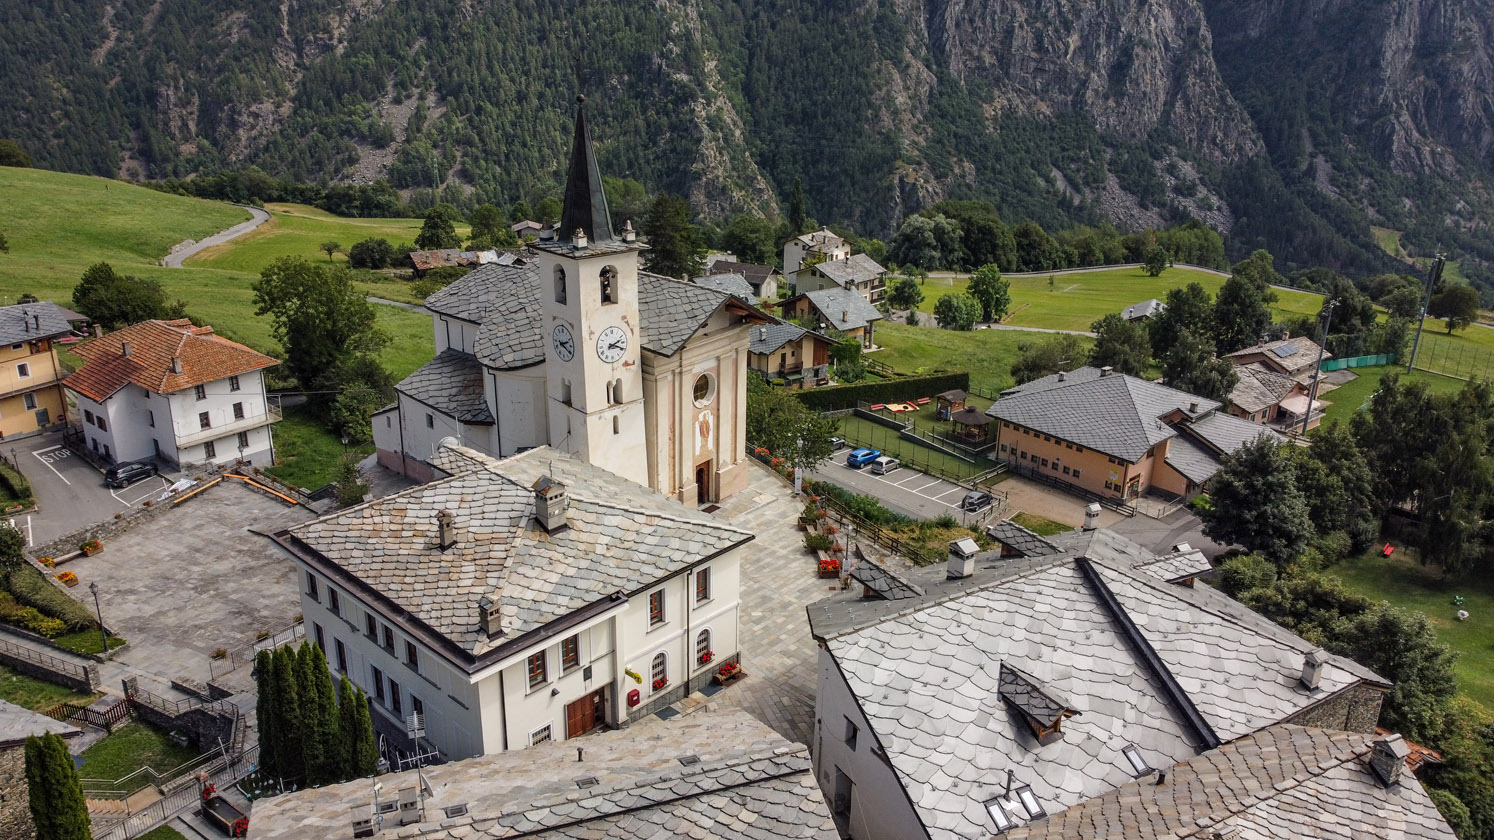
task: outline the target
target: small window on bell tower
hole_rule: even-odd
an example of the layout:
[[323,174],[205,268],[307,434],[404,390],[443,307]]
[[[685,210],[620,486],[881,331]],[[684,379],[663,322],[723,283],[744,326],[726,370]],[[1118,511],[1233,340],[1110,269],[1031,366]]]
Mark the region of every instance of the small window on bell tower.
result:
[[617,304],[618,290],[618,280],[616,268],[610,265],[604,267],[600,274],[600,295],[602,304]]
[[567,300],[566,277],[564,268],[560,266],[556,266],[554,270],[555,296],[555,302],[559,304],[566,304]]

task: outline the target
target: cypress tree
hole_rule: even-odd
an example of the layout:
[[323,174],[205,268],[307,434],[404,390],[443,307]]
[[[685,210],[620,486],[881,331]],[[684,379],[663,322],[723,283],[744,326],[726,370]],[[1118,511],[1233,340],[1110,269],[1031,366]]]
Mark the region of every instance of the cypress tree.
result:
[[257,696],[256,710],[259,750],[259,767],[267,776],[276,777],[281,776],[281,765],[279,761],[276,723],[277,711],[275,707],[273,653],[269,650],[260,650],[255,657],[255,676]]
[[794,237],[806,232],[807,218],[806,203],[801,179],[797,176],[792,184],[789,213],[790,238]]
[[55,734],[49,733],[41,737],[28,737],[25,748],[26,773],[29,787],[30,808],[36,828],[36,840],[91,840],[91,824],[76,767],[63,739]]
[[305,757],[309,783],[318,785],[338,780],[340,773],[339,727],[336,704],[329,672],[323,653],[317,644],[307,641],[301,647],[297,655],[298,684],[301,691],[303,723],[301,740],[305,746]]
[[303,742],[301,737],[302,727],[301,693],[297,683],[296,654],[287,646],[277,650],[273,657],[274,730],[276,741],[276,752],[281,777],[293,779],[303,779],[306,771]]
[[356,688],[354,707],[356,715],[355,733],[352,745],[353,767],[353,776],[357,778],[370,777],[376,772],[379,757],[372,725],[367,696],[361,688]]
[[344,675],[341,679],[338,690],[339,763],[337,769],[338,779],[345,781],[358,778],[359,758],[357,752],[359,746],[358,729],[358,707],[359,699],[350,680]]

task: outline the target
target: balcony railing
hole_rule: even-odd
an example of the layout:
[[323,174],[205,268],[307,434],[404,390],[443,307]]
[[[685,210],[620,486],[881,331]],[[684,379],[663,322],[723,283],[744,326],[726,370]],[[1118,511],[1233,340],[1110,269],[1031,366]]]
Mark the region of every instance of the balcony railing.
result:
[[239,432],[251,430],[272,422],[278,422],[282,417],[282,412],[279,406],[269,405],[264,413],[248,414],[243,418],[237,418],[226,424],[207,428],[194,429],[177,435],[177,446],[189,446],[203,441],[216,439]]

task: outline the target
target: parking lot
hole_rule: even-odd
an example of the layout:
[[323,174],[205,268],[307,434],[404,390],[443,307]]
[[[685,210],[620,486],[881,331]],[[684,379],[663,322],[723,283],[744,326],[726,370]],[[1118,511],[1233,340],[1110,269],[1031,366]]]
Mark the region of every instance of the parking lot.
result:
[[953,515],[963,519],[960,502],[969,489],[954,482],[932,476],[908,467],[900,467],[884,475],[875,474],[870,467],[852,468],[846,465],[846,456],[852,451],[852,447],[841,447],[829,460],[813,473],[812,477],[834,483],[854,492],[872,496],[894,511],[918,518],[933,518],[944,515]]
[[7,456],[14,456],[32,486],[38,507],[35,511],[13,517],[13,523],[28,539],[28,545],[39,545],[109,518],[115,514],[158,497],[170,481],[165,477],[155,476],[138,482],[125,489],[113,490],[105,486],[101,472],[63,446],[60,433],[52,433],[14,442],[6,451]]

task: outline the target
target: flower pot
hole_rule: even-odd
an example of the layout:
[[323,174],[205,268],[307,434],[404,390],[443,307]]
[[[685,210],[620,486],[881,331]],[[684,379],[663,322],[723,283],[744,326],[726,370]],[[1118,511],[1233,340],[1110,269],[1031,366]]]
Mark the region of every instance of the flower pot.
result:
[[724,687],[732,684],[740,680],[746,676],[746,672],[740,669],[731,675],[723,677],[720,673],[713,676],[713,682]]
[[61,581],[65,586],[70,587],[74,587],[79,584],[79,580],[76,577],[71,579]]
[[81,549],[83,554],[86,556],[92,556],[102,551],[102,545],[97,547],[86,547]]
[[818,577],[824,579],[834,579],[839,577],[839,569],[820,569],[818,573]]

